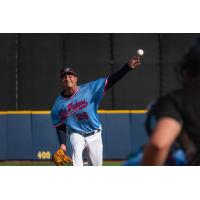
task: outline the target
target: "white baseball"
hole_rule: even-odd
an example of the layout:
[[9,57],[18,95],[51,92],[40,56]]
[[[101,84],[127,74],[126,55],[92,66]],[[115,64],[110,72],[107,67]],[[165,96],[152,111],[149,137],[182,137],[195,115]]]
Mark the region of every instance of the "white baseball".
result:
[[138,49],[137,52],[137,56],[143,56],[144,55],[144,51],[142,49]]

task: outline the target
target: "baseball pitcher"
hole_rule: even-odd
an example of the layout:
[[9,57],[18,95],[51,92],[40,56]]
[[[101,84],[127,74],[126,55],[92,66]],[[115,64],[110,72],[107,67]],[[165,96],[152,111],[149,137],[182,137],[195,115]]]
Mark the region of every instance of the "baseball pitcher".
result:
[[[62,165],[66,163],[73,163],[74,166],[83,166],[83,159],[82,154],[84,149],[87,155],[88,165],[97,166],[101,166],[103,162],[103,149],[102,138],[101,134],[102,130],[101,124],[97,112],[100,103],[107,90],[109,89],[126,74],[134,68],[140,65],[140,56],[135,56],[130,59],[128,63],[124,65],[121,69],[108,77],[100,78],[94,81],[89,82],[81,85],[77,85],[78,78],[77,75],[73,69],[68,67],[64,68],[60,71],[60,77],[63,88],[63,90],[56,100],[52,108],[51,115],[53,125],[56,129],[60,145],[59,149],[55,153],[53,156],[53,161],[58,165]],[[72,159],[66,155],[66,132],[68,133],[72,149]]]

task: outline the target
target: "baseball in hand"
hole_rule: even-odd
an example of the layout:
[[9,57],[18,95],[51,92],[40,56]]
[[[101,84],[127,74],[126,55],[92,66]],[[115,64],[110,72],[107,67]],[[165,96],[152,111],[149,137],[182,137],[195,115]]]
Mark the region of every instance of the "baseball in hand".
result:
[[141,56],[140,57],[144,55],[144,53],[143,49],[138,49],[137,52],[137,56]]

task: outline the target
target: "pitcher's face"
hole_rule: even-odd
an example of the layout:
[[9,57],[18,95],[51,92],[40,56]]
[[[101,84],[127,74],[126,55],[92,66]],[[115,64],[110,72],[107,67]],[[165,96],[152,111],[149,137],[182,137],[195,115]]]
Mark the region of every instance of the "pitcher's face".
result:
[[61,78],[61,80],[63,87],[67,89],[72,88],[76,86],[77,86],[77,77],[71,74],[65,74],[67,75],[63,75]]

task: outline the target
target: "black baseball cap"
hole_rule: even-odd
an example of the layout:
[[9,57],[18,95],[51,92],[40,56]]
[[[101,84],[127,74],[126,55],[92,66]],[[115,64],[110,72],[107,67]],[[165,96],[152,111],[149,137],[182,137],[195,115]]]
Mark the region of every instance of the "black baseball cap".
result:
[[64,67],[64,68],[60,70],[60,77],[65,76],[63,75],[70,74],[76,76],[77,76],[74,69],[69,67]]

